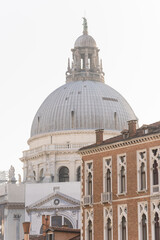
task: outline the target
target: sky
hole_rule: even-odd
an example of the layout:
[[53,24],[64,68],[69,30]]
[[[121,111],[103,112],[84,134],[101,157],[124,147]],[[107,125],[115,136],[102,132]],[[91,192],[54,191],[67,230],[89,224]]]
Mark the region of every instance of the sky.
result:
[[73,48],[75,40],[82,34],[82,17],[86,16],[88,23],[88,32],[96,41],[97,45],[100,50],[100,57],[103,63],[103,69],[105,73],[105,83],[109,85],[123,95],[133,109],[139,120],[139,126],[159,121],[160,63],[160,0],[78,0],[60,0],[56,1],[52,0],[0,0],[0,113],[0,152],[1,160],[0,171],[8,170],[12,164],[16,170],[16,174],[22,174],[22,164],[19,159],[21,157],[24,150],[28,150],[27,140],[29,139],[32,122],[37,110],[48,95],[57,88],[65,83],[65,73],[67,69],[67,59],[72,57],[70,50]]

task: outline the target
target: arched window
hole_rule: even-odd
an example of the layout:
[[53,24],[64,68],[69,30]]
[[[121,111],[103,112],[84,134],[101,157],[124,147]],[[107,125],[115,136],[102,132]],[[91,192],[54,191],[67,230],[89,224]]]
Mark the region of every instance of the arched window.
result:
[[122,227],[121,232],[122,240],[126,240],[126,220],[124,216],[123,215],[122,220],[121,229]]
[[77,169],[77,181],[81,181],[81,168],[80,165]]
[[89,220],[88,225],[88,240],[92,240],[92,222],[93,221]]
[[112,229],[111,220],[112,219],[108,218],[107,223],[107,232],[106,237],[107,235],[107,240],[112,240]]
[[158,185],[158,165],[156,160],[155,159],[153,166],[153,185]]
[[110,169],[108,169],[106,175],[106,186],[105,184],[106,188],[105,190],[107,191],[105,192],[109,192],[110,194],[111,190],[111,173]]
[[147,240],[147,227],[146,216],[144,213],[142,216],[142,240]]
[[160,238],[160,226],[158,213],[155,213],[155,219],[154,220],[155,224],[154,228],[155,234],[155,240],[159,240]]
[[120,183],[121,185],[120,184],[121,188],[120,190],[122,190],[119,192],[124,193],[125,191],[125,169],[123,165],[120,172]]
[[140,185],[141,189],[142,190],[146,189],[146,178],[145,165],[143,161],[140,168],[140,174],[141,172],[140,178],[141,176],[141,182],[140,180],[141,183],[141,187]]
[[70,228],[73,228],[73,226],[69,219],[65,218],[67,217],[61,216],[52,216],[51,219],[51,225],[53,226],[62,227],[64,225]]
[[59,171],[59,182],[69,182],[69,169],[66,167],[61,167]]
[[88,178],[88,195],[92,195],[92,175],[93,174],[89,173]]

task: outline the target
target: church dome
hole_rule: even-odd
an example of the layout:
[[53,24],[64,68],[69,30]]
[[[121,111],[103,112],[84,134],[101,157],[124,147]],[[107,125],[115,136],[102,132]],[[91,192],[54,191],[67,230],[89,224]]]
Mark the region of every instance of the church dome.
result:
[[126,101],[119,93],[109,86],[103,83],[94,81],[77,81],[68,83],[62,86],[51,93],[42,104],[37,113],[33,121],[31,132],[31,136],[36,136],[34,135],[57,131],[70,130],[74,130],[97,129],[101,128],[108,130],[121,130],[127,127],[127,121],[129,120],[136,119],[134,112]]
[[93,38],[92,36],[85,34],[81,35],[80,38],[79,36],[75,42],[74,46],[75,48],[82,47],[96,47],[96,42]]
[[49,133],[54,131],[77,130],[88,130],[103,129],[111,131],[120,131],[127,127],[127,121],[137,119],[133,111],[127,102],[119,93],[109,86],[104,83],[104,74],[102,66],[102,61],[99,61],[99,50],[96,46],[96,42],[92,37],[88,35],[88,28],[86,19],[84,17],[83,30],[83,35],[76,40],[74,49],[72,49],[73,55],[73,61],[71,65],[68,59],[68,68],[66,74],[66,84],[60,87],[51,93],[42,104],[36,114],[32,124],[31,133],[31,137],[36,135]]

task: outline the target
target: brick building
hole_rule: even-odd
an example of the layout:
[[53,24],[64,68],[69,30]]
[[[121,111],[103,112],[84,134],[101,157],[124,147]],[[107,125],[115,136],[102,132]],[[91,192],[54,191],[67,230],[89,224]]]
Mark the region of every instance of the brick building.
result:
[[160,240],[160,153],[160,122],[149,125],[144,125],[140,128],[136,130],[137,122],[134,120],[128,122],[128,130],[122,130],[121,135],[103,141],[103,130],[96,130],[96,143],[87,147],[82,148],[78,151],[82,156],[82,228],[81,239],[90,240],[152,240]]

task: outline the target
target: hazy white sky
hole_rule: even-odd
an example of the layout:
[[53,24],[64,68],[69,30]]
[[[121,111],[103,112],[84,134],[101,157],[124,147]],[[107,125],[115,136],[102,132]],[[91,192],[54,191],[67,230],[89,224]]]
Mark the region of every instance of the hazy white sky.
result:
[[160,60],[160,0],[88,0],[60,0],[56,1],[52,0],[0,0],[0,109],[1,113],[0,120],[0,147],[1,165],[0,170],[8,170],[11,164],[16,168],[16,173],[22,173],[22,165],[19,159],[22,155],[22,151],[28,149],[27,142],[30,136],[30,131],[33,118],[40,105],[49,94],[58,87],[65,83],[65,72],[67,68],[67,58],[72,56],[70,49],[73,48],[75,40],[82,34],[82,16],[87,16],[89,34],[94,37],[100,50],[100,56],[103,61],[103,67],[105,74],[105,82],[122,94],[130,104],[139,119],[139,125],[152,123],[160,120],[159,116]]

